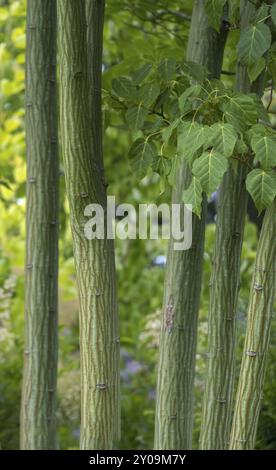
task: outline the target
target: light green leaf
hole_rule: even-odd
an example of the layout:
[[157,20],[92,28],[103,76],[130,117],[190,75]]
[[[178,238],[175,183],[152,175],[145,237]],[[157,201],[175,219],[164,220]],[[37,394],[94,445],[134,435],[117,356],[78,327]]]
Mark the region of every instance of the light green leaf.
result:
[[224,174],[228,168],[228,162],[227,158],[212,150],[210,152],[206,152],[202,154],[202,156],[196,159],[193,164],[192,171],[193,175],[200,181],[202,187],[207,194],[210,195],[219,187],[221,181]]
[[223,15],[223,8],[226,2],[226,0],[205,0],[204,4],[208,18],[209,25],[213,27],[217,32],[219,32],[221,23],[221,19]]
[[201,125],[194,121],[190,122],[184,122],[178,126],[178,132],[177,151],[181,157],[186,159],[191,167],[193,160],[196,153],[204,143],[206,138],[205,131],[205,126]]
[[157,154],[157,150],[156,149],[155,144],[147,139],[139,138],[132,145],[129,151],[130,164],[132,171],[136,174],[138,178],[143,178],[146,174],[148,169],[152,163],[153,159]]
[[181,118],[178,118],[175,120],[167,127],[162,131],[162,137],[164,141],[165,144],[167,144],[169,140],[170,139],[173,132],[177,127],[181,121]]
[[182,69],[185,75],[197,81],[197,82],[201,82],[206,78],[207,74],[207,69],[202,65],[198,63],[191,61],[185,61],[182,65]]
[[155,102],[160,93],[160,88],[158,84],[156,83],[145,83],[147,84],[143,85],[139,91],[139,96],[141,101],[144,106],[149,107]]
[[162,60],[158,66],[158,71],[160,75],[163,80],[170,80],[174,77],[176,70],[176,63],[175,59],[170,58],[166,58]]
[[250,80],[251,83],[255,81],[259,76],[264,69],[266,65],[266,62],[264,58],[262,57],[260,57],[256,62],[248,66],[248,73]]
[[274,24],[276,27],[276,3],[273,3],[272,7],[271,8],[271,17]]
[[196,84],[186,89],[181,95],[178,100],[179,102],[179,108],[181,112],[184,112],[185,106],[186,103],[188,98],[192,97],[194,98],[199,96],[201,92],[202,88],[199,84]]
[[244,131],[247,127],[256,123],[258,115],[255,102],[254,102],[253,98],[244,94],[237,94],[228,98],[227,102],[223,104],[222,109],[224,112],[225,117],[228,123],[232,124],[236,130],[240,131]]
[[132,130],[137,130],[142,128],[146,117],[147,115],[147,109],[141,105],[143,104],[141,103],[138,105],[131,106],[127,111],[126,114],[126,119],[129,126]]
[[200,218],[201,214],[202,206],[201,207],[202,201],[202,188],[199,180],[195,177],[193,177],[190,185],[187,189],[183,191],[183,194],[182,199],[185,204],[191,204],[192,206],[192,211]]
[[135,99],[136,95],[136,87],[134,83],[129,79],[125,77],[119,77],[112,80],[112,89],[118,96],[129,100],[131,99]]
[[266,24],[262,23],[258,23],[257,25],[250,26],[249,28],[242,32],[237,48],[239,57],[242,63],[246,65],[251,65],[258,61],[261,56],[269,49],[271,42],[271,33],[269,28]]
[[269,12],[269,7],[267,4],[263,3],[258,9],[255,14],[253,18],[253,23],[256,24],[256,23],[264,21],[266,19],[267,19]]
[[246,187],[248,191],[252,197],[259,212],[260,212],[271,204],[276,196],[276,176],[275,172],[267,172],[263,170],[259,169],[255,169],[248,174],[246,181]]
[[139,85],[139,84],[143,82],[143,81],[149,74],[152,68],[152,65],[148,63],[144,65],[140,67],[140,68],[133,72],[132,76],[134,83]]
[[215,124],[211,126],[209,136],[208,143],[213,146],[215,151],[225,156],[226,157],[230,157],[233,153],[234,148],[238,137],[236,132],[234,128],[231,124],[220,122]]
[[252,148],[255,153],[256,160],[260,162],[263,170],[270,169],[276,165],[276,141],[270,137],[263,135],[254,134],[251,140],[251,144]]

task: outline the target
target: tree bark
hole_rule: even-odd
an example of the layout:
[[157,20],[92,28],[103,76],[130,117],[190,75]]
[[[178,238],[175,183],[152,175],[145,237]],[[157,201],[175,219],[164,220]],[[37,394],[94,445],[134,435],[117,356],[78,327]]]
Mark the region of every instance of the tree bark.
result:
[[[206,200],[204,200],[201,219],[193,215],[193,241],[191,249],[186,251],[173,251],[173,240],[170,241],[168,251],[160,345],[160,352],[157,382],[157,397],[155,431],[155,449],[190,449],[192,445],[193,407],[193,394],[197,337],[197,328],[202,272],[205,228]],[[211,77],[219,78],[221,69],[224,49],[227,34],[225,30],[218,33],[209,27],[203,0],[197,0],[194,4],[187,54],[187,59],[206,66],[209,71]],[[187,163],[183,164],[176,181],[176,186],[173,192],[173,203],[181,203],[183,190],[187,188],[191,179],[191,173]]]
[[[115,265],[113,243],[105,238],[88,240],[84,233],[84,226],[87,221],[83,211],[88,204],[98,203],[106,210],[106,187],[104,180],[102,165],[102,130],[100,108],[100,90],[94,87],[100,85],[100,73],[102,33],[98,35],[93,33],[94,44],[87,45],[88,34],[87,29],[87,19],[90,28],[95,28],[98,21],[104,20],[95,13],[94,7],[104,2],[93,2],[92,16],[86,17],[85,2],[78,2],[74,0],[58,0],[58,9],[60,72],[60,123],[62,150],[64,161],[66,187],[69,204],[80,313],[81,397],[81,434],[80,445],[81,449],[110,449],[118,436],[119,426],[119,345],[117,311]],[[91,59],[87,56],[91,53],[90,46],[93,50]],[[102,15],[104,10],[95,10]]]
[[27,13],[26,87],[26,132],[27,154],[27,195],[26,234],[25,348],[21,413],[21,449],[57,449],[56,418],[56,397],[58,338],[58,193],[59,167],[57,145],[56,63],[56,0],[28,0]]
[[252,280],[248,311],[246,335],[241,368],[237,392],[234,415],[231,433],[230,445],[230,449],[239,450],[254,450],[258,423],[262,400],[263,388],[272,317],[273,313],[273,303],[275,298],[276,286],[276,199],[273,203],[266,211],[262,229],[258,245],[253,278]]
[[[231,167],[225,175],[219,193],[219,199],[217,219],[215,246],[213,256],[213,266],[211,280],[211,289],[208,331],[208,364],[204,397],[200,441],[200,448],[208,450],[214,449],[221,450],[228,449],[233,403],[233,390],[235,375],[236,320],[237,305],[240,281],[240,263],[246,213],[248,200],[245,182],[248,170],[245,164],[239,164],[235,172]],[[262,96],[264,89],[264,73],[251,87],[246,68],[238,63],[236,85],[237,91],[245,93],[255,92]],[[253,4],[246,1],[241,1],[241,30],[248,27],[251,16],[255,9]]]

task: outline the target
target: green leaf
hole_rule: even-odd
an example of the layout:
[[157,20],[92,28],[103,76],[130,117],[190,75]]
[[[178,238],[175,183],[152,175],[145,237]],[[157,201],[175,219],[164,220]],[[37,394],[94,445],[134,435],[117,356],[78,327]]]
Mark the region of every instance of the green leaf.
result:
[[158,71],[160,75],[163,80],[170,80],[174,77],[176,70],[176,60],[171,58],[166,58],[162,60],[158,66]]
[[209,25],[213,27],[217,32],[219,32],[221,23],[221,19],[223,15],[223,8],[226,2],[226,0],[205,0],[205,2],[204,3],[208,19]]
[[215,124],[211,126],[210,131],[210,135],[208,140],[208,144],[211,144],[214,148],[215,151],[225,156],[226,157],[230,157],[233,153],[234,148],[238,137],[236,132],[234,128],[231,124],[221,123],[215,123]]
[[224,174],[228,168],[228,162],[227,158],[212,150],[210,152],[206,152],[202,154],[202,156],[196,159],[193,164],[192,171],[193,175],[200,181],[202,187],[209,196],[219,187],[221,181]]
[[144,106],[149,107],[155,102],[160,93],[160,88],[158,84],[156,83],[145,83],[147,84],[143,85],[139,91],[139,96],[141,101]]
[[191,167],[193,160],[194,156],[196,153],[204,143],[206,138],[205,127],[201,125],[194,121],[190,122],[184,122],[178,126],[178,133],[177,150],[180,156],[186,159]]
[[276,141],[269,137],[265,135],[253,134],[251,141],[252,148],[255,153],[255,159],[261,163],[262,169],[270,169],[276,165]]
[[266,19],[267,19],[269,12],[269,7],[267,4],[263,3],[258,9],[255,14],[253,18],[253,23],[256,24],[256,23],[264,21]]
[[179,108],[181,112],[184,112],[185,106],[186,103],[188,98],[193,97],[191,98],[195,98],[199,96],[202,90],[202,89],[201,85],[197,84],[186,89],[181,95],[178,100],[179,102]]
[[197,82],[201,82],[206,78],[207,74],[207,69],[203,66],[202,65],[192,61],[187,61],[183,63],[181,67],[185,75],[197,81]]
[[242,31],[240,39],[237,48],[239,57],[242,63],[246,65],[252,65],[269,49],[271,42],[271,33],[269,27],[263,23],[259,23],[259,24],[251,26],[244,31]]
[[252,197],[259,212],[260,212],[271,204],[276,196],[276,176],[275,172],[267,172],[263,170],[259,169],[255,169],[248,174],[246,181],[246,187],[248,191]]
[[183,194],[182,199],[185,204],[191,204],[192,206],[192,211],[200,218],[201,214],[202,206],[201,207],[202,201],[202,188],[199,180],[195,177],[193,177],[190,185],[187,189],[183,191]]
[[271,17],[274,24],[276,27],[276,5],[274,2],[271,8]]
[[256,62],[248,66],[248,73],[250,80],[251,83],[255,81],[257,79],[264,69],[266,65],[266,62],[264,58],[262,57],[260,57]]
[[137,90],[135,84],[133,84],[131,80],[125,77],[119,77],[112,80],[112,89],[118,96],[129,100],[131,99],[135,99]]
[[142,128],[146,117],[147,115],[147,109],[143,107],[141,103],[138,105],[131,106],[127,111],[126,114],[126,119],[129,126],[132,130],[138,130]]
[[167,127],[162,131],[162,137],[165,144],[167,144],[169,140],[170,139],[173,132],[178,126],[181,121],[181,118],[178,118],[175,120]]
[[236,130],[240,131],[244,131],[247,127],[256,123],[258,115],[255,102],[252,97],[242,94],[237,94],[228,98],[227,102],[223,104],[222,109],[224,112],[225,117],[228,123],[232,124]]
[[132,76],[134,83],[138,85],[143,82],[143,81],[149,74],[152,68],[152,65],[148,63],[133,72]]
[[129,151],[130,164],[132,171],[136,174],[138,178],[143,178],[146,174],[148,169],[152,163],[154,157],[156,156],[157,152],[155,144],[147,139],[139,138],[132,145]]
[[152,162],[152,166],[153,170],[161,176],[168,176],[171,170],[172,165],[171,160],[167,158],[163,155],[155,155]]

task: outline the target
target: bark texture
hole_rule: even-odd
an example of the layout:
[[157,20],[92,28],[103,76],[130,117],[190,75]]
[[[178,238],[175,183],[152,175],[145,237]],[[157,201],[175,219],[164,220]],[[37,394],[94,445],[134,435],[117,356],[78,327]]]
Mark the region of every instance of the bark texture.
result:
[[[248,170],[245,164],[239,164],[235,172],[231,167],[225,175],[219,193],[219,201],[217,219],[216,236],[212,268],[210,305],[208,331],[208,363],[203,408],[200,441],[200,448],[208,450],[214,449],[221,450],[228,449],[233,403],[233,390],[235,374],[236,320],[237,305],[240,282],[240,265],[245,219],[248,199],[245,183]],[[251,86],[245,67],[238,63],[236,85],[237,91],[245,93],[255,92],[262,96],[264,88],[264,74]],[[247,28],[252,14],[255,8],[253,4],[247,1],[241,1],[241,30]]]
[[[90,240],[85,237],[84,228],[87,219],[84,215],[85,206],[96,202],[106,209],[106,193],[102,165],[102,135],[100,103],[100,75],[102,31],[87,33],[87,20],[90,28],[99,28],[103,21],[103,2],[92,2],[86,6],[84,2],[72,0],[58,0],[58,17],[60,72],[60,125],[62,150],[64,161],[66,188],[69,202],[79,302],[81,370],[81,449],[110,449],[119,432],[119,346],[116,291],[115,266],[113,244],[107,238]],[[91,42],[87,48],[87,39],[91,37]]]
[[56,74],[56,0],[28,0],[27,13],[26,87],[26,122],[27,168],[26,258],[25,311],[25,349],[21,411],[21,449],[32,450],[57,448],[56,424],[56,382],[57,378],[58,332],[57,328],[58,316],[58,189],[59,169],[57,145]]
[[263,388],[272,317],[273,313],[273,303],[275,298],[276,284],[276,199],[273,203],[266,211],[257,251],[249,301],[246,335],[241,368],[236,399],[234,415],[231,434],[230,449],[239,450],[250,450],[254,449],[259,417],[262,402]]
[[[193,394],[197,337],[197,326],[201,284],[204,244],[206,203],[205,199],[203,206],[201,220],[193,215],[193,241],[191,249],[186,251],[173,251],[173,239],[170,242],[168,251],[160,345],[160,352],[157,382],[157,396],[155,430],[155,449],[190,449],[192,445],[193,407]],[[220,74],[227,31],[218,33],[209,27],[203,0],[197,0],[194,5],[187,54],[187,59],[206,66],[209,71],[211,77],[219,78]],[[187,188],[191,179],[191,173],[188,165],[184,163],[177,177],[173,198],[173,203],[181,203],[183,190]]]

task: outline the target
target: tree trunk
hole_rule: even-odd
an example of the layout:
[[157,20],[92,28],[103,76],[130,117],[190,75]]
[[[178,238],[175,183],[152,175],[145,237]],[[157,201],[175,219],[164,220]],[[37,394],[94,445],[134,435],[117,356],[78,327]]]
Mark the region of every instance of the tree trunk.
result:
[[[197,337],[197,326],[202,272],[205,226],[206,200],[203,205],[201,220],[193,215],[193,241],[191,249],[187,251],[174,251],[171,239],[168,251],[160,345],[160,352],[157,383],[157,397],[155,431],[155,449],[190,449],[192,445],[193,407],[193,394]],[[209,27],[203,0],[198,0],[194,4],[187,54],[187,59],[206,66],[211,76],[218,78],[220,74],[227,32],[223,31],[219,34]],[[181,203],[183,190],[188,187],[192,175],[187,164],[184,163],[176,181],[176,188],[173,193],[173,203]]]
[[[240,278],[240,264],[245,220],[248,198],[245,183],[248,170],[244,164],[239,164],[235,172],[231,167],[224,177],[219,193],[219,199],[215,245],[213,257],[213,266],[211,280],[211,289],[208,334],[208,363],[202,417],[200,441],[200,448],[208,450],[215,449],[220,450],[227,449],[230,435],[233,401],[233,390],[235,374],[236,322],[236,317]],[[244,93],[255,92],[262,96],[264,88],[264,73],[251,87],[245,67],[238,63],[236,86],[236,90]],[[241,30],[247,27],[251,16],[255,8],[253,4],[246,1],[241,1]]]
[[257,251],[249,301],[246,335],[242,362],[236,400],[230,443],[230,449],[239,450],[250,450],[254,449],[258,423],[262,400],[263,388],[272,317],[276,288],[276,239],[275,235],[276,231],[276,199],[273,203],[266,211]]
[[26,84],[26,125],[27,159],[26,270],[25,321],[25,349],[21,414],[21,449],[57,449],[56,424],[56,396],[58,337],[57,323],[58,319],[58,189],[59,169],[57,145],[56,92],[56,0],[28,0],[27,17]]
[[[100,59],[102,36],[92,33],[94,43],[87,48],[87,18],[90,28],[98,27],[98,21],[103,21],[92,7],[92,17],[86,18],[85,2],[70,0],[58,0],[58,9],[60,72],[60,122],[62,150],[64,161],[66,188],[69,202],[80,313],[81,396],[81,449],[110,449],[118,436],[119,420],[119,345],[117,313],[115,267],[113,244],[105,238],[88,240],[84,233],[84,226],[87,221],[83,211],[88,204],[98,203],[106,210],[106,186],[104,182],[102,166],[102,131],[100,119],[100,109],[95,110],[95,106],[100,106],[100,91],[94,88],[94,84],[100,84]],[[93,55],[88,61],[88,53]]]

